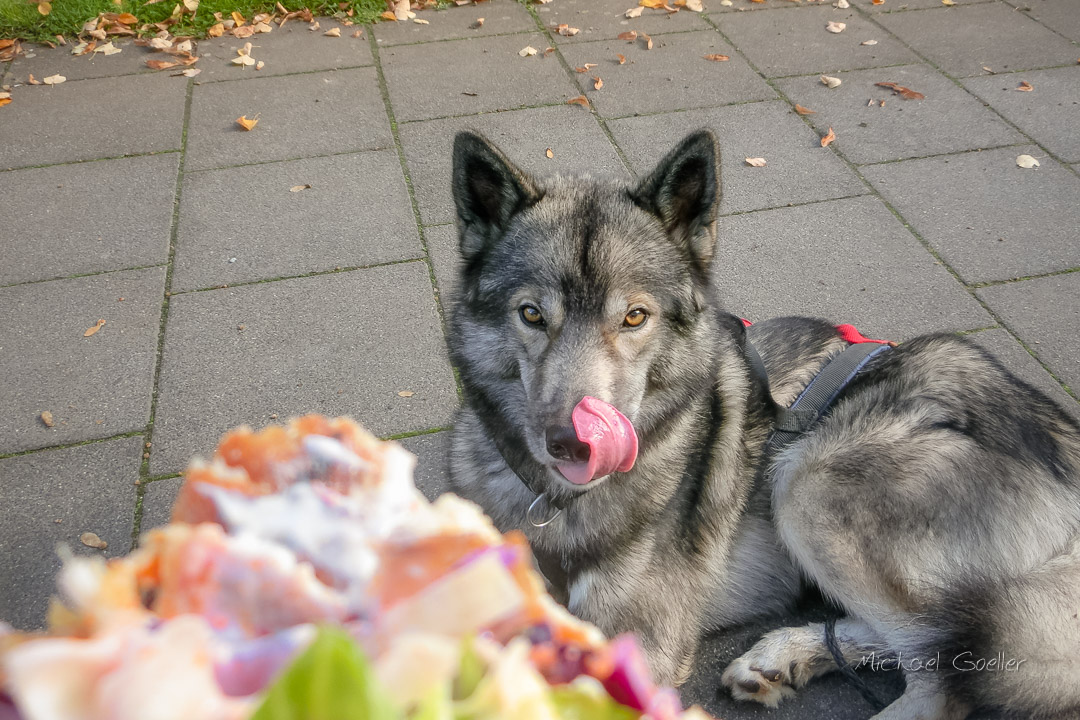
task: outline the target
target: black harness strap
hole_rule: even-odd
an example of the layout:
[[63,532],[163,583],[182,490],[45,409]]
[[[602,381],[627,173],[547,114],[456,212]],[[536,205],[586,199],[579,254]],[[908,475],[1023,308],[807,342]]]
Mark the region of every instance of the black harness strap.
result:
[[[828,411],[831,405],[842,391],[874,357],[890,349],[891,345],[873,342],[854,343],[831,359],[811,381],[789,408],[778,407],[774,429],[766,444],[762,467],[768,467],[775,455],[813,427]],[[836,617],[825,622],[825,643],[834,661],[846,679],[873,708],[878,713],[886,706],[846,662],[839,647],[835,632]],[[767,379],[767,374],[759,354],[747,339],[745,353],[753,374]]]

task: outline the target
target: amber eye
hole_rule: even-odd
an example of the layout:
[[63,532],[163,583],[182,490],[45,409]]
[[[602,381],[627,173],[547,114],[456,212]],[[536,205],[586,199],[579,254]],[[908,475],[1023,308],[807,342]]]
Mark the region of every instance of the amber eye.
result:
[[521,307],[519,313],[523,321],[527,324],[536,326],[543,325],[544,319],[542,314],[539,309],[532,305],[525,304]]
[[648,317],[648,313],[644,309],[638,308],[628,312],[624,319],[624,326],[634,328],[641,327]]

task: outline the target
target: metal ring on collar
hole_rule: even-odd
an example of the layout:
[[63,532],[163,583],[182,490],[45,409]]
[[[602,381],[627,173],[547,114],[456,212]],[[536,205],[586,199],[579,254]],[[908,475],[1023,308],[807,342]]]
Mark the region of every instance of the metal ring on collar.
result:
[[555,507],[555,513],[545,520],[541,522],[537,522],[534,518],[534,511],[541,500],[546,500],[546,493],[540,493],[530,505],[527,511],[527,520],[533,527],[540,528],[544,527],[548,525],[561,515],[562,510]]

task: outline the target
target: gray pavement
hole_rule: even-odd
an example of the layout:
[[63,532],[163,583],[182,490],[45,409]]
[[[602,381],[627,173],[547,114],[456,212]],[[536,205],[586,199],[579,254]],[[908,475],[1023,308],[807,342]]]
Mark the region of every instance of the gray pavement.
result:
[[[164,522],[188,458],[210,453],[221,431],[240,424],[259,426],[303,412],[351,415],[419,454],[418,485],[432,497],[443,487],[447,432],[458,396],[444,346],[441,315],[456,263],[449,171],[452,134],[467,127],[482,130],[532,173],[564,171],[634,177],[690,130],[707,125],[717,133],[724,153],[721,247],[716,270],[728,308],[751,319],[800,312],[855,323],[869,335],[902,340],[928,330],[964,331],[1080,417],[1080,36],[1077,0],[885,0],[851,0],[851,8],[783,0],[707,0],[705,14],[647,10],[636,20],[622,16],[633,0],[558,0],[542,5],[494,1],[421,15],[429,24],[383,24],[329,38],[298,22],[252,39],[262,71],[230,64],[241,41],[226,37],[199,44],[201,74],[190,79],[146,69],[147,50],[126,43],[120,56],[87,58],[41,48],[0,68],[14,101],[0,110],[0,618],[31,628],[43,620],[60,542],[86,554],[78,535],[92,530],[108,542],[107,555],[129,550],[139,530]],[[709,641],[684,695],[724,717],[863,718],[870,711],[838,677],[816,684],[772,714],[716,694],[718,672],[758,636],[790,618],[732,631]],[[925,94],[925,100],[903,100],[874,83],[891,81]],[[27,86],[27,74],[67,76],[62,86]],[[628,29],[649,33],[655,47],[616,38]],[[883,695],[900,692],[897,677],[874,678]],[[1020,169],[1014,161],[1022,152],[1039,158],[1040,168]],[[242,113],[260,120],[250,133],[233,124]],[[553,33],[559,22],[581,29],[573,38]],[[824,31],[829,19],[848,23],[840,35]],[[842,78],[835,90],[820,84],[820,73]],[[818,139],[832,126],[838,139],[825,149]],[[745,157],[766,157],[767,168],[748,167]],[[589,108],[565,103],[583,93]],[[816,112],[799,116],[795,102]]]

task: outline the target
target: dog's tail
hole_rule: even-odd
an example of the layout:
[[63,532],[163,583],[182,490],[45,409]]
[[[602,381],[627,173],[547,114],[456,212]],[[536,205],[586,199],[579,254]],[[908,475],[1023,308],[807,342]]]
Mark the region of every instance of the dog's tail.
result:
[[1066,549],[1029,574],[990,586],[973,584],[965,594],[968,602],[958,603],[956,597],[933,613],[930,623],[942,632],[934,643],[947,693],[963,698],[975,706],[999,708],[1036,717],[1057,718],[1066,712],[1080,710],[1080,536]]

